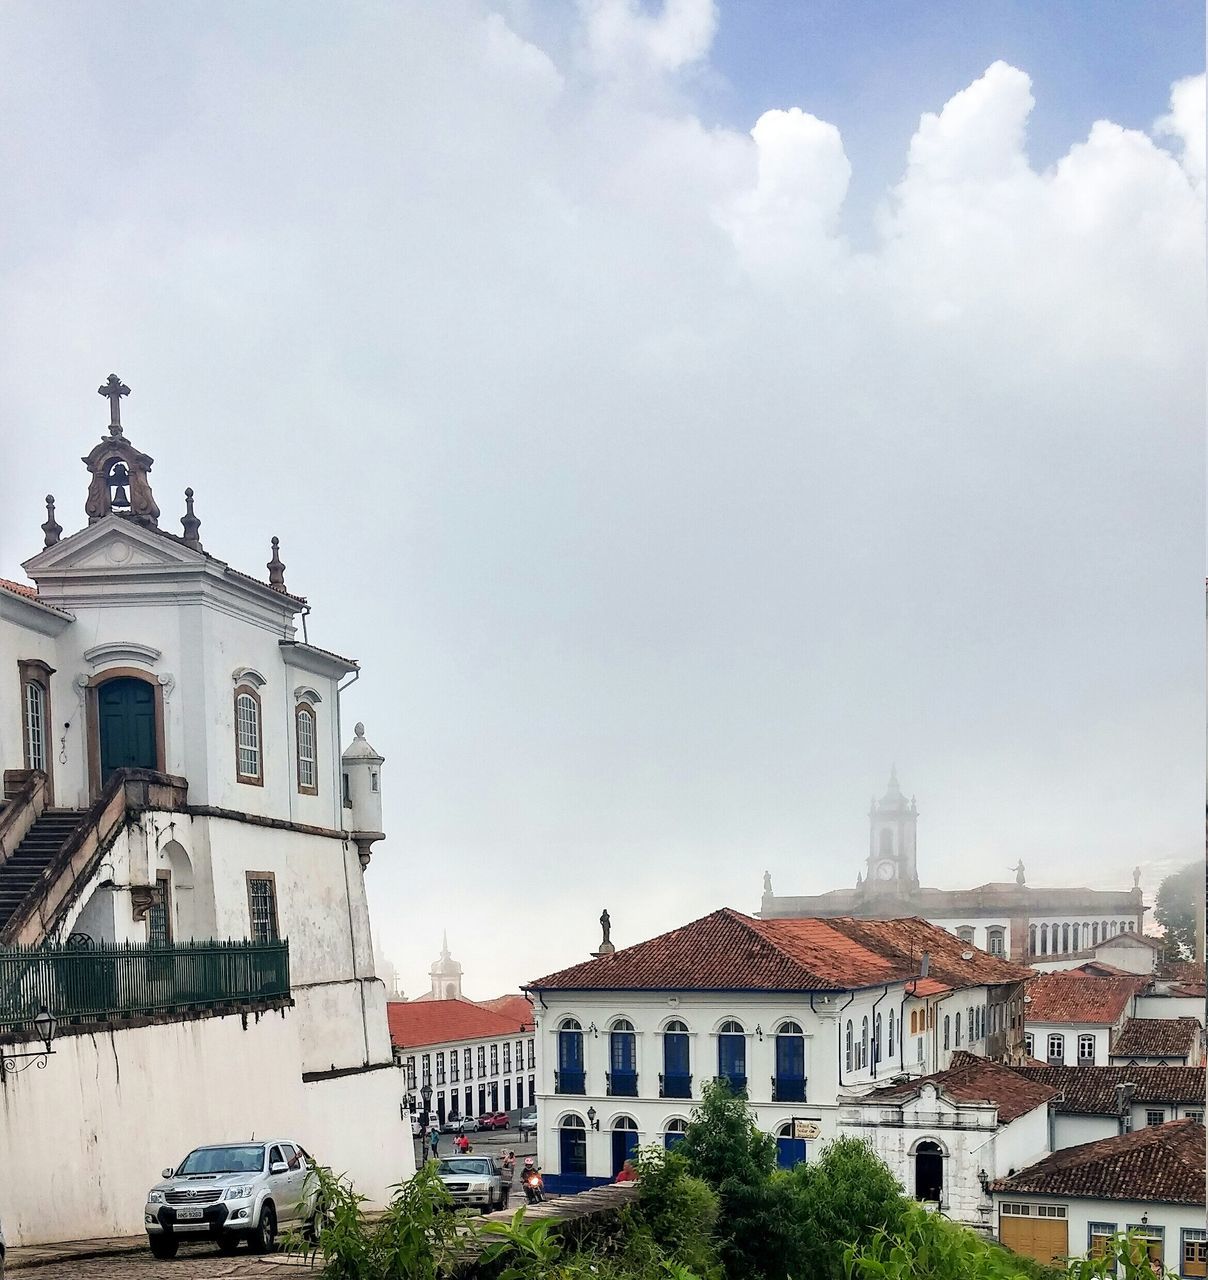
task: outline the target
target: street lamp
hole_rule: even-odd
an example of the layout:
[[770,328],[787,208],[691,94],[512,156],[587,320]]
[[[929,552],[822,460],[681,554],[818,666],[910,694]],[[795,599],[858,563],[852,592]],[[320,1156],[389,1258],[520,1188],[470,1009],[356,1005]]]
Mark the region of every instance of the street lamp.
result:
[[[43,1046],[41,1049],[23,1052],[7,1051],[0,1053],[0,1078],[7,1074],[22,1071],[35,1064],[39,1069],[45,1069],[48,1057],[54,1053],[51,1045],[57,1026],[57,1021],[44,1004],[33,1020],[33,1026]],[[18,1061],[22,1061],[22,1065],[18,1066]]]
[[599,1124],[596,1110],[593,1105],[588,1107],[587,1114],[588,1122],[591,1129],[595,1131],[599,1131]]
[[427,1134],[430,1127],[430,1114],[429,1109],[433,1091],[431,1083],[425,1081],[420,1090],[422,1104],[421,1127],[424,1132],[425,1144],[424,1159],[427,1160]]

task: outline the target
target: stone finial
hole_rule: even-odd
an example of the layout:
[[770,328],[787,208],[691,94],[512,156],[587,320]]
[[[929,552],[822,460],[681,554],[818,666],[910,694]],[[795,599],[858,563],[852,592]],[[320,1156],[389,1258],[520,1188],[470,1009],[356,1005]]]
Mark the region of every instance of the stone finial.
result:
[[62,529],[55,519],[55,498],[49,494],[45,498],[47,514],[47,520],[41,526],[44,533],[44,546],[49,547],[58,543],[61,537]]
[[285,564],[279,559],[279,538],[274,535],[271,540],[272,557],[266,566],[269,572],[269,585],[274,589],[284,593],[286,590],[284,576]]
[[365,729],[364,723],[358,721],[354,727],[354,736],[362,738],[364,737]]
[[194,490],[189,486],[185,491],[186,514],[180,519],[184,531],[183,538],[186,543],[200,550],[201,546],[199,537],[200,519],[194,514]]

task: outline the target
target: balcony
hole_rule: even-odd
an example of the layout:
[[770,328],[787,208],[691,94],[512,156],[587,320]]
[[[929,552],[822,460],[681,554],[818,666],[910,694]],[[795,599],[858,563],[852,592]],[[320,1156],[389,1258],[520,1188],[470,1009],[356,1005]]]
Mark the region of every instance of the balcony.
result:
[[606,1073],[606,1096],[633,1097],[638,1097],[638,1078],[636,1072],[613,1072]]
[[806,1088],[807,1082],[805,1078],[793,1077],[773,1077],[771,1099],[777,1102],[807,1102]]
[[692,1095],[692,1078],[690,1074],[661,1074],[659,1096],[665,1098],[691,1099]]
[[563,1070],[555,1071],[555,1094],[585,1095],[585,1071],[581,1070]]
[[732,1072],[726,1072],[715,1077],[715,1083],[725,1083],[735,1096],[745,1096],[747,1087],[747,1077],[743,1074],[739,1074]]
[[85,949],[67,949],[56,946],[12,947],[0,950],[0,1035],[25,1025],[32,1013],[45,1005],[63,1025],[104,1023],[145,1016],[250,1004],[268,1000],[289,1000],[290,990],[288,942],[247,942],[163,944],[98,944]]

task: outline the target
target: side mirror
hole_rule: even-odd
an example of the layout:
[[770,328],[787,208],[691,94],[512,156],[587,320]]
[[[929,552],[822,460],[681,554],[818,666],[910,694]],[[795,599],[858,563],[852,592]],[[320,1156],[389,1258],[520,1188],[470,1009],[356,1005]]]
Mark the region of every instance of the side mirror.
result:
[[288,1164],[283,1161],[275,1161],[270,1166],[269,1171],[270,1175],[276,1175],[288,1172]]
[[171,1167],[162,1169],[161,1177],[165,1179],[171,1179],[174,1175],[175,1170]]

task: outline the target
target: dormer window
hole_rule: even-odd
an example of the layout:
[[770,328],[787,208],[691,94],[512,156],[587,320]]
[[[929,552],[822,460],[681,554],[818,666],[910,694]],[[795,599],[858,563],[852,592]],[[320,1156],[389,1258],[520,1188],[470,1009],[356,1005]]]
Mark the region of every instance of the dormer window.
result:
[[316,795],[318,791],[317,774],[317,719],[314,707],[309,702],[300,702],[295,709],[297,776],[298,791],[303,794]]

